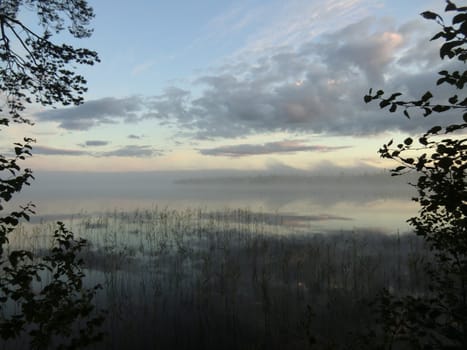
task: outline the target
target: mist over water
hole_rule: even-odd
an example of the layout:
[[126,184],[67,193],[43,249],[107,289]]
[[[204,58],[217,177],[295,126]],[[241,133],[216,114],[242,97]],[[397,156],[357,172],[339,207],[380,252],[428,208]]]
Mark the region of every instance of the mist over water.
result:
[[29,200],[37,205],[37,215],[33,218],[33,222],[48,220],[61,220],[80,213],[87,215],[116,211],[148,210],[157,207],[183,210],[189,208],[194,209],[199,208],[210,211],[222,211],[228,209],[246,209],[263,216],[281,216],[284,223],[292,228],[315,232],[358,229],[368,229],[387,232],[406,231],[410,228],[405,221],[416,213],[417,207],[411,200],[415,193],[409,184],[410,178],[395,178],[385,174],[341,175],[280,175],[239,172],[192,172],[102,173],[37,173],[35,182],[18,196],[16,204],[23,204]]

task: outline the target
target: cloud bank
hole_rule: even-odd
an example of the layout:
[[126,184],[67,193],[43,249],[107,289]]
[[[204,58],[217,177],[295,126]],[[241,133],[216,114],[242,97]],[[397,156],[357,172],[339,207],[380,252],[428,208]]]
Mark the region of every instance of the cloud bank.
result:
[[[315,37],[298,45],[267,49],[253,62],[238,60],[225,65],[210,74],[200,76],[194,81],[196,93],[176,87],[167,88],[162,94],[144,97],[134,96],[123,98],[105,98],[88,102],[80,106],[43,112],[36,116],[40,120],[57,122],[61,128],[72,130],[86,130],[102,124],[117,123],[136,123],[142,120],[152,119],[160,123],[173,125],[182,134],[200,139],[241,137],[257,133],[266,133],[280,131],[361,136],[391,131],[411,132],[424,129],[433,124],[434,115],[424,119],[408,120],[399,113],[391,114],[380,111],[375,103],[368,106],[363,103],[363,96],[371,87],[376,88],[384,87],[387,92],[402,91],[406,99],[419,98],[428,89],[446,95],[449,91],[444,87],[435,88],[435,75],[443,66],[438,54],[439,43],[428,42],[431,33],[435,33],[437,28],[422,21],[413,21],[397,26],[390,19],[378,19],[369,17],[334,32]],[[252,145],[228,146],[221,148],[200,150],[204,154],[229,154],[233,156],[270,152],[267,148],[281,147],[277,144],[256,148]],[[442,118],[455,121],[456,116],[444,114]],[[133,148],[121,151],[131,153]]]
[[314,145],[308,145],[299,140],[285,140],[283,141],[266,143],[262,144],[247,144],[231,145],[206,149],[200,149],[199,152],[204,155],[217,156],[239,157],[255,155],[260,155],[282,153],[293,153],[305,151],[318,152],[328,152],[345,148],[349,148],[349,146],[334,147]]
[[157,149],[149,145],[127,145],[109,151],[99,152],[94,152],[82,150],[71,149],[55,148],[44,146],[33,146],[33,155],[45,155],[78,156],[105,157],[121,157],[140,158],[144,158],[163,155],[165,153],[163,150]]

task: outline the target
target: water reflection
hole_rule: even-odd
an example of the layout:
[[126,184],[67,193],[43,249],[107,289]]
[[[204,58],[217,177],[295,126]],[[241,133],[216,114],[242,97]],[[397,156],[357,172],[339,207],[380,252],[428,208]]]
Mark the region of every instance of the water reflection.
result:
[[346,230],[357,228],[370,228],[392,232],[408,230],[407,219],[416,214],[417,205],[410,200],[413,192],[406,179],[394,179],[386,175],[290,177],[261,177],[211,178],[207,177],[189,178],[182,178],[172,175],[153,173],[123,174],[48,174],[39,178],[36,184],[21,193],[18,203],[31,200],[37,205],[37,215],[33,222],[62,220],[102,213],[117,211],[151,210],[156,207],[183,210],[187,208],[200,208],[206,211],[216,212],[240,208],[249,210],[265,220],[280,217],[281,223],[311,231]]

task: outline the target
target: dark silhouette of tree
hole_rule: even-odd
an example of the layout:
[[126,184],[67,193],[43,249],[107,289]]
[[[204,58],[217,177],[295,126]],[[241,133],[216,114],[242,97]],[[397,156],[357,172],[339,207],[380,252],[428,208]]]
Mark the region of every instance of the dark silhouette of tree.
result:
[[[97,341],[102,335],[97,329],[103,320],[102,314],[94,314],[93,298],[98,287],[88,289],[83,286],[82,262],[77,255],[87,242],[76,238],[60,222],[54,234],[54,246],[49,254],[39,258],[29,251],[17,250],[8,246],[8,237],[22,220],[28,220],[34,212],[34,204],[28,203],[14,211],[8,208],[9,201],[33,179],[32,170],[21,168],[21,162],[31,155],[33,139],[25,138],[23,142],[15,143],[11,154],[0,154],[0,335],[4,341],[17,337],[29,336],[31,349],[48,349],[54,347],[62,349],[75,349]],[[27,104],[37,103],[45,106],[77,104],[82,103],[86,80],[72,69],[75,64],[91,65],[99,60],[96,52],[83,48],[76,48],[70,45],[54,42],[54,35],[67,30],[74,38],[85,38],[91,35],[90,22],[94,15],[92,9],[85,0],[0,0],[0,127],[8,127],[11,122],[33,124],[23,115]],[[38,24],[29,26],[20,19],[25,12],[35,13]],[[33,284],[49,273],[50,281],[39,289]],[[80,320],[84,320],[79,328],[76,323]]]
[[[467,126],[467,98],[464,87],[467,82],[467,70],[446,71],[442,70],[439,75],[436,85],[449,84],[457,91],[445,101],[436,97],[428,90],[419,100],[405,101],[400,99],[402,93],[394,93],[386,97],[382,89],[373,94],[372,89],[364,98],[364,102],[379,101],[380,109],[389,108],[390,113],[402,110],[405,117],[410,118],[413,110],[420,110],[425,117],[433,118],[438,113],[436,124],[415,140],[409,137],[397,145],[392,140],[379,150],[381,157],[397,161],[400,165],[392,170],[392,175],[396,176],[415,171],[419,176],[414,186],[419,194],[413,199],[420,204],[419,215],[408,220],[413,227],[417,235],[422,236],[433,253],[433,261],[426,267],[430,277],[429,290],[422,296],[395,296],[386,290],[382,292],[377,303],[381,327],[370,335],[365,344],[371,348],[390,349],[396,347],[415,349],[467,349],[467,193],[466,189],[467,143],[464,130]],[[459,7],[452,1],[446,0],[445,14],[451,19],[448,24],[439,14],[429,11],[420,14],[426,19],[436,21],[442,29],[431,40],[443,40],[440,50],[441,59],[445,58],[465,64],[467,59],[467,6]],[[442,119],[443,113],[455,113],[459,115],[459,123],[446,125]]]

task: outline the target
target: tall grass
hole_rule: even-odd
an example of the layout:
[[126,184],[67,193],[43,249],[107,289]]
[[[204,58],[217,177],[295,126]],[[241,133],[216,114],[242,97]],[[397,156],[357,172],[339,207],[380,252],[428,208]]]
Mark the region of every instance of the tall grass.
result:
[[[214,212],[199,209],[174,210],[156,207],[151,210],[118,211],[92,216],[82,215],[67,222],[77,235],[89,240],[90,244],[83,257],[87,264],[87,279],[90,284],[100,283],[104,286],[97,298],[98,307],[109,310],[105,326],[108,336],[97,348],[120,349],[152,348],[165,349],[300,349],[307,348],[307,329],[337,343],[347,341],[347,333],[364,328],[370,322],[368,301],[383,287],[399,292],[423,293],[427,281],[422,265],[430,257],[422,242],[413,235],[387,234],[354,230],[334,232],[307,232],[305,223],[292,227],[285,225],[287,221],[278,214],[256,213],[249,210],[226,210]],[[39,254],[49,246],[54,225],[43,222],[30,228],[20,227],[13,237],[12,246],[26,246]],[[309,310],[313,311],[314,317],[310,319]]]

